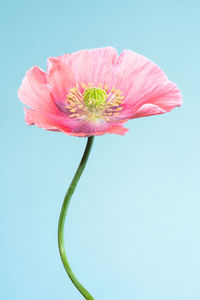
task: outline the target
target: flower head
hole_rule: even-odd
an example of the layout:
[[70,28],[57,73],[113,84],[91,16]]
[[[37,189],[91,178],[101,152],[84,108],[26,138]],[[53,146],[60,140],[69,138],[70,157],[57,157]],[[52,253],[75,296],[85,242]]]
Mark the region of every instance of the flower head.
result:
[[36,66],[27,71],[18,92],[18,96],[21,101],[30,108],[25,108],[25,118],[28,125],[35,125],[48,130],[64,132],[69,135],[84,137],[85,136],[102,135],[106,133],[110,133],[124,135],[128,130],[122,125],[130,119],[164,113],[170,111],[177,106],[180,106],[182,102],[180,92],[175,84],[169,81],[164,73],[158,66],[148,59],[130,50],[124,50],[119,56],[114,48],[110,47],[80,51],[70,54],[65,54],[61,56],[48,59],[47,73]]

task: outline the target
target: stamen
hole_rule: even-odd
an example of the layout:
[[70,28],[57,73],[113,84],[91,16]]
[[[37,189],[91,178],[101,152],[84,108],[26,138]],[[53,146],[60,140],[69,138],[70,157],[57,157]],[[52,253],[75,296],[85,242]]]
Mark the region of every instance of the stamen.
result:
[[123,109],[123,101],[124,97],[120,90],[116,90],[113,86],[110,90],[107,85],[98,84],[98,88],[92,83],[87,84],[81,83],[79,88],[78,84],[76,84],[76,87],[70,89],[69,93],[66,97],[66,107],[65,105],[66,110],[69,114],[70,118],[82,118],[83,120],[87,120],[91,122],[95,122],[99,120],[103,120],[107,122],[112,122],[114,117],[120,114]]

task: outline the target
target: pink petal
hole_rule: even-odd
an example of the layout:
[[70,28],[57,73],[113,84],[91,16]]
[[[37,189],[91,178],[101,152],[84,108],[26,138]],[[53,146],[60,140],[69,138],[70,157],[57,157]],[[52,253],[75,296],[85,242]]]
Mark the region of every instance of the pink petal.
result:
[[[144,57],[129,50],[130,51],[125,50],[119,57],[116,63],[116,66],[113,72],[113,84],[119,88],[123,93],[125,97],[124,109],[119,116],[119,119],[128,118],[134,118],[134,116],[138,111],[144,104],[151,104],[156,105],[159,109],[150,110],[150,114],[156,114],[162,112],[162,113],[170,111],[173,108],[182,104],[182,99],[179,90],[175,84],[169,81],[164,73],[158,66],[148,59]],[[145,115],[148,115],[146,111],[145,109]]]
[[129,130],[125,128],[119,123],[110,123],[104,122],[96,124],[94,123],[82,121],[75,119],[70,120],[64,115],[58,115],[47,113],[35,111],[31,109],[25,108],[25,120],[28,125],[35,125],[39,127],[43,128],[47,130],[60,131],[70,135],[83,137],[95,135],[102,135],[106,133],[111,133],[116,134],[123,135]]
[[115,63],[117,58],[117,52],[114,48],[110,47],[105,47],[107,48],[102,48],[89,50],[85,50],[73,53],[71,57],[72,67],[73,73],[77,83],[81,83],[82,82],[87,84],[92,83],[96,85],[100,84],[107,84],[110,80]]
[[121,125],[116,125],[114,126],[107,132],[111,134],[124,135],[130,130]]
[[95,122],[90,121],[86,120],[77,120],[75,124],[75,121],[72,125],[72,127],[71,132],[76,133],[83,133],[87,135],[87,136],[94,135],[99,135],[104,133],[104,134],[106,133],[114,127],[116,126],[116,123],[109,123],[103,120]]
[[37,66],[33,66],[30,70],[28,70],[26,74],[18,91],[18,96],[21,101],[28,106],[34,109],[44,111],[53,112],[57,113],[58,109],[53,101],[52,101],[49,90],[47,86],[47,82],[46,73],[38,67]]
[[76,86],[76,82],[73,75],[71,65],[70,58],[71,54],[64,54],[64,55],[56,57],[48,58],[47,65],[47,79],[49,88],[54,99],[55,103],[59,104],[60,102],[64,103],[66,99],[66,96],[70,88],[72,88]]
[[143,110],[145,114],[144,116],[152,115],[157,114],[168,112],[172,110],[174,108],[181,105],[182,103],[182,98],[180,92],[175,84],[169,81],[167,81],[163,84],[159,85],[152,90],[148,91],[146,91],[146,95],[145,95],[139,99],[141,100],[136,103],[133,103],[133,105],[130,104],[126,106],[126,109],[125,114],[127,118],[128,114],[130,118],[135,118],[135,114],[138,115],[138,111],[141,118],[143,116],[142,113]]
[[159,114],[161,114],[167,112],[156,105],[152,104],[145,104],[141,106],[132,116],[132,118],[136,118],[148,116]]
[[97,85],[100,83],[104,85],[110,79],[113,67],[117,57],[117,53],[115,49],[111,47],[105,48],[79,51],[72,54],[67,54],[57,57],[48,59],[48,79],[49,87],[56,103],[62,106],[62,102],[66,99],[69,89],[75,87],[77,83],[80,85],[82,83],[87,84],[91,83]]
[[147,87],[150,88],[154,87],[162,82],[167,80],[167,78],[163,71],[155,64],[151,61],[145,57],[134,52],[130,50],[124,50],[117,59],[115,67],[113,71],[113,85],[118,88],[122,91],[126,99],[129,97],[130,90],[134,90],[135,94]]
[[66,133],[68,133],[70,130],[71,132],[71,126],[70,128],[69,124],[66,124],[65,119],[59,115],[46,113],[35,111],[31,109],[24,107],[25,115],[25,121],[26,121],[28,125],[36,125],[37,127],[41,127],[47,130],[62,131]]

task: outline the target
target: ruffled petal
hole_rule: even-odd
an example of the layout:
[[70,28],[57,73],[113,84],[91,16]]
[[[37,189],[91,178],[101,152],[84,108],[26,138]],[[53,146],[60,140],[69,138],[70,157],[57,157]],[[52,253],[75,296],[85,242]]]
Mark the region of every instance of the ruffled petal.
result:
[[[123,121],[119,122],[121,123],[107,122],[103,120],[99,120],[96,122],[85,120],[77,120],[77,122],[72,124],[72,127],[71,132],[76,133],[83,133],[87,135],[88,136],[95,135],[99,135],[104,134],[113,130],[113,133],[115,129],[114,129],[116,126],[116,132],[118,128],[119,131],[121,129],[119,128],[122,122]],[[124,120],[123,123],[125,122]]]
[[103,48],[88,50],[79,51],[72,54],[71,57],[72,68],[75,80],[78,84],[83,83],[87,84],[92,83],[96,86],[100,84],[104,85],[109,83],[111,79],[113,68],[117,59],[117,52],[114,48],[110,47],[105,47],[107,48]]
[[[154,63],[141,55],[137,54],[132,51],[125,50],[119,57],[116,63],[116,66],[113,72],[113,84],[120,89],[125,97],[124,109],[123,110],[118,117],[119,119],[128,118],[133,118],[140,111],[139,116],[145,107],[145,116],[155,114],[167,112],[182,104],[182,100],[180,92],[176,85],[168,80],[163,71]],[[143,106],[146,104],[152,104],[153,106]],[[146,108],[149,112],[149,115],[146,110]],[[139,109],[143,107],[143,109]]]
[[165,113],[166,111],[158,106],[153,104],[145,104],[141,106],[132,116],[132,118],[136,118],[148,116],[159,114]]
[[35,111],[31,109],[24,107],[25,115],[25,121],[26,121],[28,125],[36,125],[37,127],[41,127],[47,130],[60,131],[67,133],[71,131],[72,128],[70,126],[66,121],[64,117],[59,115]]
[[48,58],[47,63],[47,76],[48,86],[54,99],[55,103],[60,104],[64,103],[66,99],[66,96],[69,90],[70,89],[76,86],[76,82],[73,76],[70,59],[71,55],[72,54],[65,54],[61,56]]
[[138,114],[138,112],[140,117],[143,117],[142,113],[144,110],[144,116],[146,116],[158,114],[168,112],[175,108],[176,107],[181,105],[182,103],[182,98],[179,90],[175,84],[169,81],[168,81],[163,84],[159,85],[152,90],[148,91],[146,91],[146,93],[143,97],[141,96],[140,100],[136,103],[126,105],[126,108],[124,112],[124,117],[135,118]]
[[110,129],[109,130],[107,133],[120,135],[124,135],[130,130],[121,125],[116,125],[114,126]]
[[93,84],[97,85],[101,83],[102,85],[107,84],[111,77],[113,66],[117,58],[117,53],[115,49],[111,47],[96,49],[79,51],[71,54],[67,54],[57,57],[48,59],[48,84],[55,101],[58,106],[62,108],[63,104],[70,89],[75,87],[77,85],[86,84]]
[[46,73],[38,67],[34,65],[31,69],[26,72],[26,74],[18,91],[18,96],[21,101],[26,105],[36,110],[52,112],[53,113],[57,113],[58,109],[52,99],[48,88],[47,83]]
[[[134,91],[136,95],[143,90],[149,89],[154,87],[162,82],[167,80],[167,78],[163,71],[154,63],[145,57],[134,52],[130,50],[124,50],[120,55],[117,60],[115,66],[113,70],[113,78],[112,85],[120,89],[125,97],[127,101],[129,97],[130,91]],[[131,99],[133,100],[137,101],[137,99]],[[132,97],[132,92],[131,95]]]
[[123,135],[129,130],[125,128],[121,125],[126,121],[119,123],[109,123],[105,122],[95,123],[90,122],[82,121],[75,119],[70,120],[64,115],[58,115],[47,113],[35,111],[31,109],[24,107],[25,113],[25,120],[28,125],[35,125],[44,129],[49,130],[56,131],[60,131],[70,135],[82,137],[86,137],[94,135],[102,135],[108,133]]

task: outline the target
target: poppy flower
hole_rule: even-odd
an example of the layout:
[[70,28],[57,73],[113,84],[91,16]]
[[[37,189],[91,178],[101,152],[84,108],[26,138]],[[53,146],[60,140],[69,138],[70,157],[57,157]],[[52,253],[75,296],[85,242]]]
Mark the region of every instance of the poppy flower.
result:
[[83,50],[70,54],[65,54],[61,56],[49,58],[47,64],[47,72],[43,71],[39,67],[35,66],[28,70],[23,80],[18,92],[18,96],[21,101],[30,108],[25,108],[25,119],[28,125],[35,125],[44,129],[63,132],[69,135],[82,137],[86,136],[101,135],[108,133],[123,135],[129,130],[122,125],[130,119],[159,114],[171,111],[174,108],[181,105],[182,101],[179,89],[173,82],[170,82],[162,70],[154,63],[145,57],[130,50],[124,50],[119,56],[115,49],[110,47],[88,50]]
[[64,267],[69,277],[75,286],[86,300],[95,300],[91,295],[76,278],[70,266],[66,253],[64,242],[64,229],[65,221],[70,201],[79,180],[88,160],[95,135],[102,135],[108,133],[123,135],[129,130],[122,125],[130,119],[165,113],[170,111],[177,106],[180,106],[182,102],[180,91],[174,83],[170,82],[162,70],[154,63],[145,57],[130,50],[124,50],[119,56],[114,48],[110,47],[80,51],[70,54],[65,54],[61,56],[48,59],[47,68],[47,73],[36,66],[28,70],[23,80],[18,92],[19,99],[29,108],[25,107],[25,118],[28,125],[35,125],[48,130],[64,132],[69,135],[83,137],[88,137],[87,144],[80,163],[64,199],[60,215],[58,227],[58,242],[60,254]]

